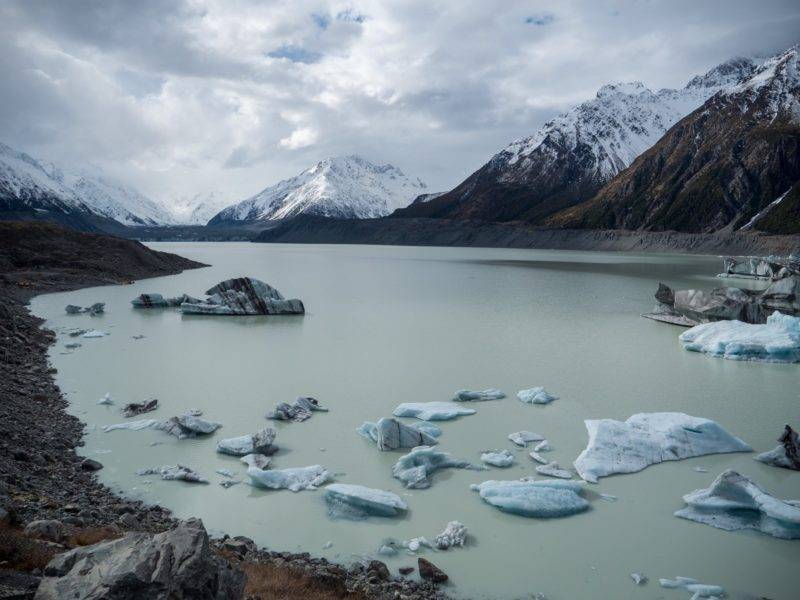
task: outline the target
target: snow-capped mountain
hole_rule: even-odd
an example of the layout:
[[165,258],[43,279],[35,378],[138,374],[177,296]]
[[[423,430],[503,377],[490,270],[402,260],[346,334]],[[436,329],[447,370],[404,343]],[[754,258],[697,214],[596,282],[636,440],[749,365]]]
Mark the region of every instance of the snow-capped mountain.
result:
[[205,225],[215,215],[236,202],[227,195],[219,191],[206,192],[190,196],[184,196],[173,199],[165,203],[175,223],[190,225]]
[[85,169],[66,169],[45,161],[41,161],[0,143],[0,208],[5,211],[35,211],[39,213],[54,211],[61,214],[84,213],[114,220],[121,224],[131,226],[160,225],[172,223],[172,218],[165,209],[133,188],[115,181],[98,172]]
[[634,159],[658,141],[669,128],[716,93],[734,86],[757,67],[750,59],[736,58],[719,65],[704,75],[693,78],[684,88],[653,91],[640,82],[611,84],[601,87],[596,96],[548,122],[534,135],[517,140],[495,155],[488,163],[449,193],[424,204],[415,204],[397,215],[480,219],[497,221],[518,220],[537,222],[557,211],[592,197],[600,187],[632,163]]
[[371,218],[384,216],[399,208],[404,207],[426,190],[426,185],[418,179],[411,179],[393,165],[377,166],[358,156],[350,156],[326,158],[298,175],[269,187],[258,194],[220,212],[208,224],[212,225],[232,221],[278,220],[303,214],[340,218]]

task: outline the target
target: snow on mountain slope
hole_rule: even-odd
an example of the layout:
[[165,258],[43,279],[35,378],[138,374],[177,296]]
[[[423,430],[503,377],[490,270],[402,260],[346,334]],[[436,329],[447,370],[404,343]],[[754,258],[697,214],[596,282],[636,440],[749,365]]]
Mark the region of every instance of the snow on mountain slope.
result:
[[219,191],[213,191],[208,193],[202,193],[191,196],[185,196],[173,199],[165,204],[175,222],[179,224],[196,225],[204,225],[219,212],[235,203],[229,196]]
[[228,221],[259,220],[276,220],[303,214],[341,218],[371,218],[384,216],[396,209],[407,206],[413,199],[426,190],[426,185],[417,179],[413,181],[392,165],[377,166],[358,156],[350,156],[326,158],[298,175],[267,188],[258,194],[220,212],[209,224],[217,224]]

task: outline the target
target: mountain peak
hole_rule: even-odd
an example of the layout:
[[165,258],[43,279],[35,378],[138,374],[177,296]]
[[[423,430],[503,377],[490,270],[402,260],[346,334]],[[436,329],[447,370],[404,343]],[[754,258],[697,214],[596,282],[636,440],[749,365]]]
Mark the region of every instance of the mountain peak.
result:
[[686,89],[699,89],[718,88],[732,86],[753,73],[757,66],[756,62],[748,58],[742,57],[734,57],[714,67],[704,74],[693,77],[686,85]]
[[643,93],[652,93],[650,89],[645,86],[641,81],[634,81],[632,82],[621,82],[610,84],[606,84],[599,89],[596,95],[597,98],[605,98],[617,95],[637,95]]

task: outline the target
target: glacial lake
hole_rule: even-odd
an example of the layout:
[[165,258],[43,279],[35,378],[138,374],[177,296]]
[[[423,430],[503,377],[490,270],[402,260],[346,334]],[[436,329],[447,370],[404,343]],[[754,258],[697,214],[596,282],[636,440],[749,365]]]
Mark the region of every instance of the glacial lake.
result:
[[[450,593],[463,597],[520,598],[543,592],[549,600],[609,598],[688,598],[686,591],[661,589],[656,579],[681,575],[723,586],[732,598],[794,599],[800,584],[800,544],[753,532],[728,532],[674,517],[685,493],[708,485],[723,469],[734,468],[780,498],[800,499],[800,474],[759,464],[747,453],[708,456],[651,466],[640,473],[614,476],[589,485],[591,509],[583,514],[549,520],[514,517],[485,504],[468,486],[489,479],[513,479],[535,474],[536,463],[507,439],[508,433],[526,429],[545,435],[554,449],[545,456],[568,468],[587,443],[584,418],[625,418],[637,412],[678,411],[713,419],[761,452],[775,447],[784,423],[800,424],[800,366],[729,361],[682,350],[677,338],[682,329],[639,317],[652,308],[658,281],[680,288],[758,284],[715,278],[722,261],[716,257],[496,249],[273,245],[241,243],[152,243],[152,247],[207,263],[212,267],[125,285],[38,296],[31,306],[59,335],[50,357],[71,410],[88,425],[82,454],[102,461],[100,480],[127,496],[165,505],[179,517],[200,516],[213,533],[244,534],[273,549],[309,552],[345,563],[376,552],[384,538],[435,537],[451,519],[465,523],[471,536],[467,548],[421,553],[451,575]],[[510,449],[518,459],[511,469],[438,471],[429,490],[405,490],[390,472],[401,452],[382,452],[354,432],[363,421],[388,416],[401,401],[448,401],[457,389],[504,389],[504,400],[471,404],[478,414],[443,423],[439,448],[479,464],[482,449]],[[264,491],[242,484],[224,490],[215,469],[228,468],[246,480],[244,464],[215,452],[215,440],[253,432],[266,426],[278,429],[274,469],[322,464],[341,482],[391,490],[401,495],[411,508],[406,518],[357,521],[329,520],[321,491]],[[142,292],[200,295],[219,280],[248,274],[304,301],[308,313],[302,317],[235,317],[183,316],[176,310],[133,310],[129,301]],[[121,422],[121,404],[157,397],[162,406],[146,417],[167,418],[195,407],[225,426],[208,439],[180,440],[156,430],[102,432],[101,426]],[[265,412],[299,395],[312,395],[331,410],[300,424],[266,421]],[[136,470],[180,462],[207,475],[210,485],[195,485],[135,475]],[[541,385],[560,398],[548,406],[525,405],[516,399],[517,390]],[[97,328],[111,334],[99,339],[76,339],[83,347],[65,352],[68,328]],[[106,314],[97,317],[65,315],[65,304],[87,305],[106,301]],[[417,561],[404,553],[385,560],[393,570]],[[631,572],[646,573],[650,583],[636,587]],[[108,391],[117,405],[96,404]],[[614,494],[616,502],[602,501],[595,493]]]

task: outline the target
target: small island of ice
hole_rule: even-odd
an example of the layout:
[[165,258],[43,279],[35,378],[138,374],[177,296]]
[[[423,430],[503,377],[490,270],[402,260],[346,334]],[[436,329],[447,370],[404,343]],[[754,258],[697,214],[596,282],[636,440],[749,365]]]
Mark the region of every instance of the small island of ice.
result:
[[478,493],[484,501],[504,512],[526,517],[545,518],[563,517],[585,511],[589,508],[589,502],[579,495],[582,489],[582,483],[575,481],[500,481],[490,480],[470,487]]
[[559,398],[550,394],[542,387],[535,387],[533,388],[518,391],[517,396],[522,403],[546,405]]
[[416,403],[403,403],[397,406],[393,412],[393,415],[399,417],[414,417],[421,420],[432,421],[451,420],[463,415],[471,415],[476,413],[477,411],[452,402],[418,402]]
[[409,425],[400,422],[393,418],[382,418],[376,423],[366,421],[355,431],[361,436],[376,443],[379,449],[383,451],[434,445],[438,443],[436,438],[441,434],[441,430],[433,424],[422,422]]
[[506,397],[505,393],[498,389],[490,388],[482,391],[462,390],[457,391],[454,396],[453,401],[458,402],[481,401],[485,401],[502,399]]
[[401,480],[407,488],[425,489],[430,486],[429,476],[436,470],[444,468],[457,468],[479,470],[486,468],[474,465],[464,460],[456,459],[451,455],[426,446],[421,446],[413,449],[409,454],[402,456],[392,468],[392,473],[394,477]]
[[331,484],[325,487],[325,500],[328,505],[330,514],[335,517],[356,518],[365,518],[370,516],[391,517],[397,516],[407,510],[408,506],[398,495],[388,491],[369,488],[361,485],[343,484]]
[[481,459],[484,463],[501,468],[506,468],[512,466],[515,460],[514,456],[509,450],[491,450],[493,451],[488,451],[481,454]]
[[294,492],[302,490],[313,490],[324,483],[329,479],[329,472],[319,464],[305,467],[269,470],[262,470],[255,466],[250,466],[247,471],[253,486],[269,489],[288,489]]

